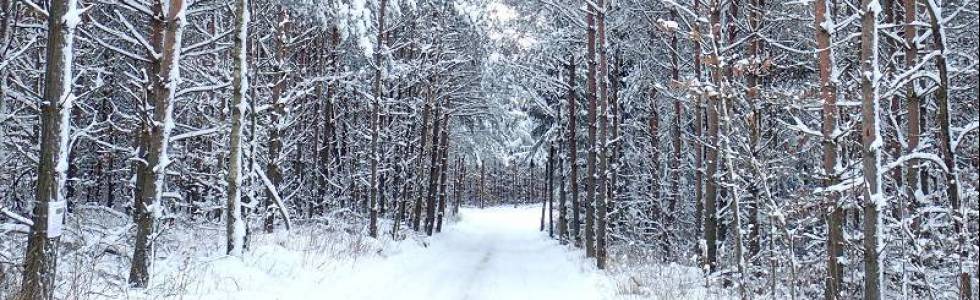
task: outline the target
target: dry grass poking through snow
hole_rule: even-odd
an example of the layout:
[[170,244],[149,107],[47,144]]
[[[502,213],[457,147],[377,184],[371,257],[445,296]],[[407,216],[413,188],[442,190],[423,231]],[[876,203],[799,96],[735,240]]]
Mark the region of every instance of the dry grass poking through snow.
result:
[[705,278],[699,268],[674,263],[664,264],[653,253],[636,246],[615,246],[610,249],[610,264],[606,273],[611,277],[610,279],[616,287],[617,299],[660,299],[664,300],[687,299],[730,299],[729,295],[723,290],[705,288]]
[[[224,224],[206,221],[180,222],[164,225],[156,244],[156,259],[150,286],[141,290],[127,288],[132,240],[135,232],[127,216],[107,209],[94,207],[78,207],[69,222],[61,248],[56,293],[58,299],[210,299],[216,296],[231,299],[240,298],[245,291],[255,291],[257,285],[282,299],[303,299],[305,295],[289,294],[298,285],[312,285],[329,280],[338,273],[333,271],[349,268],[359,259],[388,255],[387,251],[397,251],[404,245],[420,245],[422,240],[414,234],[403,232],[401,236],[407,241],[393,241],[389,232],[379,240],[369,238],[360,233],[365,229],[365,221],[354,214],[340,212],[330,218],[308,221],[296,222],[294,230],[287,233],[280,228],[275,234],[265,234],[253,228],[249,249],[242,258],[224,256],[225,239]],[[19,286],[23,249],[26,245],[26,235],[16,233],[5,233],[0,240],[0,263],[3,273],[0,283],[0,299],[11,298]],[[275,299],[251,294],[246,298],[255,299]],[[390,224],[382,224],[385,228],[390,230]],[[259,222],[252,219],[253,227]]]

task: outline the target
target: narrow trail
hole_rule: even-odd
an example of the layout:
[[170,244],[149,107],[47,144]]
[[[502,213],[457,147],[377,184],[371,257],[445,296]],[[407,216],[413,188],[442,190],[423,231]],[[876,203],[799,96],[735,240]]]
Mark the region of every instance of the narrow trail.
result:
[[387,258],[358,265],[349,277],[330,285],[340,290],[327,292],[338,299],[351,299],[504,300],[532,299],[537,300],[603,299],[599,288],[601,276],[579,262],[575,253],[559,245],[538,231],[540,208],[514,208],[462,209],[461,220],[435,238],[427,248],[410,249]]

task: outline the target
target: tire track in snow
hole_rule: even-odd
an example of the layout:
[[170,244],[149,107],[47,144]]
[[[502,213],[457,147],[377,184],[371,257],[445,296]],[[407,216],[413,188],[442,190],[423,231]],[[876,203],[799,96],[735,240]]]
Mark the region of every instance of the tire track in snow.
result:
[[512,208],[463,209],[461,221],[431,239],[428,247],[409,248],[400,253],[352,268],[350,276],[323,289],[337,291],[322,299],[383,300],[391,299],[408,300],[526,300],[592,300],[603,299],[596,274],[588,270],[572,251],[538,231],[540,208]]
[[463,286],[464,290],[464,294],[461,300],[470,300],[472,296],[471,292],[473,289],[471,288],[474,284],[479,275],[487,268],[487,265],[490,260],[492,256],[492,250],[488,250],[483,256],[469,277],[466,284]]

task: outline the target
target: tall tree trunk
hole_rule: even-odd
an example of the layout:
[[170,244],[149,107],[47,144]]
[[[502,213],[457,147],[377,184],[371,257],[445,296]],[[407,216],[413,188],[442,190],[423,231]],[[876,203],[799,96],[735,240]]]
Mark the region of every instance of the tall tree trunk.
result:
[[549,237],[554,237],[554,211],[553,207],[554,197],[554,186],[555,158],[556,150],[554,144],[550,144],[549,149],[548,160],[546,170],[547,188],[545,189],[548,209],[548,227]]
[[[307,219],[312,219],[318,206],[321,204],[325,197],[327,180],[326,175],[326,163],[322,163],[328,158],[324,157],[329,154],[324,151],[327,148],[323,142],[325,136],[320,136],[325,133],[321,128],[321,124],[327,124],[327,120],[321,120],[326,114],[321,113],[324,109],[324,96],[326,92],[324,83],[318,83],[315,88],[313,96],[312,121],[309,127],[312,132],[313,136],[311,141],[313,150],[312,169],[314,177],[312,196],[309,200],[305,201],[304,208]],[[312,67],[319,69],[327,69],[323,48],[313,50],[313,57]],[[319,37],[313,40],[317,43],[325,43]],[[303,162],[297,162],[298,165]]]
[[860,54],[861,68],[862,118],[862,149],[864,180],[864,201],[863,205],[864,215],[864,256],[865,274],[864,291],[866,300],[876,300],[882,298],[882,284],[883,278],[879,248],[883,238],[880,227],[883,220],[879,210],[887,204],[887,200],[882,193],[880,168],[881,160],[881,132],[878,121],[879,115],[878,83],[881,78],[878,62],[878,14],[881,7],[875,7],[878,0],[863,0],[861,5],[862,15],[861,50]]
[[437,222],[435,232],[442,232],[443,218],[444,218],[447,198],[447,185],[448,171],[449,133],[449,113],[444,113],[442,117],[443,119],[443,127],[441,131],[440,154],[441,159],[440,168],[439,198],[437,218]]
[[[732,213],[733,251],[734,259],[736,266],[735,281],[738,288],[739,298],[745,300],[749,299],[749,295],[746,289],[745,275],[746,269],[746,265],[744,253],[744,242],[742,226],[741,195],[741,189],[739,185],[735,184],[736,173],[733,153],[734,151],[730,137],[719,141],[719,146],[725,161],[725,169],[727,170],[726,181],[731,183],[731,203],[729,207]],[[732,127],[732,112],[730,101],[727,97],[723,97],[719,104],[722,115],[721,119],[726,136],[731,137],[736,134]]]
[[[513,205],[516,207],[520,201],[520,192],[521,190],[519,177],[518,173],[519,169],[519,165],[516,162],[512,164],[512,184],[510,187],[511,201],[513,201]],[[529,171],[533,173],[534,165],[533,167],[533,160]],[[530,203],[529,198],[527,203]]]
[[[705,265],[709,273],[713,273],[717,267],[718,222],[717,207],[717,189],[718,185],[716,176],[718,165],[719,104],[720,100],[718,95],[708,95],[707,107],[707,145],[705,149],[705,180],[704,203],[704,230],[706,250]],[[720,36],[720,1],[715,0],[710,7],[711,13],[710,23],[713,41]],[[711,63],[715,69],[712,73],[712,83],[714,88],[718,89],[722,80],[723,72],[719,67],[719,58],[715,50],[710,57]]]
[[153,106],[144,108],[145,118],[142,123],[139,152],[141,160],[137,167],[137,179],[136,198],[134,202],[134,219],[137,228],[136,239],[129,279],[129,283],[136,287],[146,287],[153,258],[153,242],[150,237],[156,234],[156,221],[164,212],[161,197],[165,188],[166,167],[170,164],[168,149],[171,132],[174,126],[172,117],[175,92],[180,80],[179,75],[179,63],[182,31],[185,19],[185,3],[181,0],[158,0],[152,5],[156,15],[165,17],[152,19],[150,40],[156,53],[160,54],[152,63],[151,68],[150,85],[148,95]]
[[[541,213],[540,218],[539,231],[543,231],[545,230],[547,210],[548,200],[547,198],[541,198]],[[546,159],[545,181],[549,181],[548,173],[550,172],[550,164],[551,154],[550,151]],[[527,182],[531,184],[531,178],[534,177],[533,162],[532,163],[532,168],[530,171],[530,176],[528,176]],[[534,203],[531,201],[534,201],[533,196],[529,196],[529,203]]]
[[241,190],[243,178],[242,169],[242,144],[244,120],[246,105],[245,95],[249,87],[248,78],[247,43],[249,18],[248,0],[237,0],[235,10],[236,19],[234,40],[232,97],[231,102],[231,127],[229,168],[227,179],[226,236],[227,234],[226,253],[232,255],[241,255],[244,249],[245,229],[242,212],[242,194]]
[[431,105],[427,96],[423,104],[421,137],[421,143],[418,155],[415,175],[416,189],[416,195],[413,207],[412,222],[412,228],[416,231],[421,231],[421,221],[423,217],[422,213],[425,185],[423,184],[426,165],[425,154],[429,152],[430,123],[429,119],[431,114]]
[[[764,8],[764,0],[752,0],[752,7],[749,14],[749,21],[751,33],[749,48],[749,54],[753,63],[754,69],[749,70],[746,76],[748,90],[746,94],[752,113],[748,119],[750,135],[749,143],[752,163],[757,165],[763,164],[758,156],[762,149],[761,143],[763,122],[761,89],[758,73],[761,67],[762,55],[761,40],[758,35],[761,25]],[[753,180],[749,187],[750,199],[747,203],[748,216],[750,225],[748,243],[748,257],[755,263],[755,258],[761,250],[761,229],[759,217],[759,207],[762,202],[760,186],[764,186],[767,175],[762,172],[764,165],[752,168]]]
[[[378,205],[379,183],[379,176],[378,172],[380,156],[379,136],[380,136],[381,109],[383,93],[382,51],[385,51],[385,33],[386,29],[385,18],[387,4],[387,0],[380,0],[378,4],[377,25],[377,37],[374,54],[374,65],[375,69],[374,84],[374,94],[372,106],[373,111],[372,116],[371,153],[371,174],[369,208],[369,235],[374,238],[378,238],[378,219],[379,209]],[[431,229],[429,233],[431,236]]]
[[485,178],[486,174],[485,165],[482,159],[479,163],[480,170],[479,185],[479,206],[481,209],[485,207]]
[[[394,202],[394,217],[393,217],[391,234],[393,239],[397,239],[401,224],[404,219],[406,210],[407,198],[410,193],[411,181],[406,173],[405,166],[408,165],[399,163],[394,166],[396,177],[396,181],[395,188],[400,190],[396,192],[396,196]],[[402,147],[403,151],[402,154],[404,158],[411,157],[411,146],[405,145],[407,146]],[[411,128],[406,128],[406,137],[411,136]]]
[[609,180],[607,192],[608,196],[607,207],[608,214],[607,221],[607,227],[614,228],[619,224],[622,210],[617,205],[617,195],[619,191],[619,161],[621,154],[622,143],[620,141],[621,136],[620,131],[622,116],[620,111],[619,92],[622,75],[621,71],[623,66],[622,57],[617,49],[617,53],[614,57],[612,71],[609,76],[610,80],[609,85],[609,110],[611,126],[609,130],[610,134],[609,143],[608,166]]
[[284,211],[286,207],[278,207],[279,190],[283,180],[283,173],[281,164],[283,148],[283,131],[287,125],[286,114],[286,106],[282,96],[286,91],[287,79],[289,75],[286,66],[288,52],[286,37],[289,31],[289,18],[288,13],[283,7],[280,13],[280,19],[275,26],[275,45],[276,49],[274,61],[277,78],[273,85],[270,100],[271,111],[268,138],[268,159],[265,171],[265,175],[269,182],[266,187],[265,211],[264,220],[264,230],[268,233],[272,233],[274,229],[276,210]]
[[453,214],[458,215],[464,196],[465,198],[469,194],[469,190],[467,188],[467,183],[469,182],[467,179],[467,166],[465,156],[461,156],[459,159],[459,172],[457,186],[458,186],[457,195],[453,210]]
[[441,124],[442,120],[441,116],[442,105],[436,101],[433,124],[432,141],[433,146],[430,158],[430,164],[427,201],[426,199],[425,230],[426,234],[430,236],[433,234],[436,209],[437,187],[439,177],[438,173],[440,170],[438,144],[442,129]]
[[[695,233],[694,237],[696,242],[698,253],[703,261],[706,256],[707,249],[705,246],[703,233],[704,221],[704,124],[705,111],[704,106],[704,97],[700,94],[695,94],[694,116],[694,131],[695,159],[694,165],[695,193]],[[700,86],[702,79],[702,48],[700,38],[692,38],[693,43],[692,47],[694,51],[693,55],[695,79]],[[696,22],[692,30],[698,37],[702,36],[700,26],[700,22]],[[695,13],[700,13],[700,0],[694,0],[693,9]]]
[[[567,163],[567,156],[564,149],[565,145],[564,135],[558,139],[558,157],[557,168],[559,184],[558,215],[558,223],[557,221],[559,243],[563,245],[567,244],[569,237],[568,218],[568,214],[566,205],[567,201],[567,196],[566,171],[565,167]],[[559,114],[559,123],[561,123],[561,114]]]
[[457,156],[456,161],[455,173],[453,185],[453,191],[451,212],[454,216],[458,214],[459,205],[461,201],[463,185],[463,181],[465,170],[462,156]]
[[[818,58],[820,96],[823,102],[822,109],[823,177],[823,185],[828,188],[838,183],[837,160],[837,141],[834,135],[837,128],[836,112],[837,91],[832,76],[836,72],[831,45],[831,27],[833,22],[829,13],[829,4],[827,0],[817,0],[815,4],[815,23]],[[838,260],[843,254],[843,224],[844,212],[839,202],[839,195],[832,191],[827,190],[825,199],[826,205],[825,216],[828,229],[826,247],[827,267],[827,275],[825,281],[824,295],[826,300],[839,299],[843,280],[842,265]]]
[[588,111],[588,140],[589,146],[586,164],[587,171],[585,209],[586,213],[585,220],[585,231],[584,235],[587,257],[595,257],[595,243],[594,239],[595,231],[595,216],[594,205],[596,201],[596,184],[597,176],[596,163],[598,147],[597,134],[597,62],[596,35],[596,16],[598,9],[595,3],[586,0],[587,10],[586,14],[587,38],[587,89]]
[[[325,115],[326,125],[324,128],[325,144],[324,154],[322,155],[320,164],[324,172],[323,196],[317,200],[321,202],[316,206],[321,214],[327,206],[325,197],[328,193],[337,194],[338,190],[329,183],[335,174],[339,173],[339,165],[340,148],[338,147],[337,134],[337,118],[336,109],[337,105],[336,95],[337,83],[331,81],[327,86]],[[339,72],[339,62],[340,36],[339,30],[335,24],[330,30],[330,41],[329,68],[330,74],[336,76]]]
[[[911,79],[906,86],[907,132],[907,155],[918,151],[920,140],[922,134],[921,111],[922,106],[920,98],[916,90],[917,81]],[[918,50],[916,40],[918,26],[913,23],[917,21],[917,0],[904,0],[905,13],[903,18],[905,23],[903,36],[906,44],[905,53],[905,66],[909,68],[914,67],[917,63]],[[918,206],[917,192],[922,192],[924,177],[920,177],[921,171],[918,160],[912,159],[906,165],[906,197],[911,203],[906,209],[906,215],[915,215],[914,211]],[[918,233],[918,222],[912,221],[913,233]]]
[[[60,227],[64,220],[56,218],[64,215],[65,203],[64,190],[67,174],[67,162],[69,151],[70,116],[75,96],[71,94],[73,73],[73,42],[75,30],[80,20],[79,11],[74,0],[55,0],[50,3],[48,19],[48,33],[45,57],[47,63],[45,71],[44,100],[41,106],[41,151],[38,163],[33,225],[29,235],[24,264],[24,270],[21,289],[16,299],[21,300],[41,299],[45,300],[54,299],[54,293],[60,237],[56,229],[48,228],[49,224]],[[50,209],[62,210],[59,213]]]
[[718,98],[711,97],[707,106],[707,145],[705,148],[705,185],[703,211],[704,223],[704,230],[706,250],[705,264],[710,272],[714,272],[717,266],[718,221],[717,210],[717,182],[715,177],[717,172],[718,156],[717,146],[719,126],[718,125]]
[[[902,214],[896,217],[905,222],[911,216],[909,227],[911,233],[910,238],[903,238],[902,253],[906,260],[905,264],[913,264],[918,263],[918,256],[913,256],[909,262],[909,248],[914,245],[915,239],[921,235],[918,218],[919,193],[923,192],[923,183],[919,174],[924,171],[919,167],[920,161],[916,159],[911,159],[903,165],[905,169],[905,197],[900,199],[905,200],[900,205]],[[916,89],[918,84],[916,80],[909,80],[905,89],[905,97],[907,110],[906,154],[912,154],[918,152],[922,128],[920,120],[922,116],[920,98]],[[904,11],[903,22],[903,36],[905,43],[905,68],[914,68],[917,63],[918,49],[916,39],[918,29],[916,24],[918,8],[918,0],[903,0]],[[910,274],[917,280],[921,279],[921,273],[906,268],[903,274],[903,290]]]
[[571,234],[575,241],[575,246],[581,246],[581,231],[579,194],[578,183],[578,164],[576,124],[578,113],[576,105],[577,101],[575,93],[575,73],[576,67],[574,55],[570,53],[568,69],[567,113],[568,117],[567,125],[567,132],[568,136],[567,141],[568,145],[567,162],[570,168],[569,173],[569,179],[571,194],[571,204],[572,218],[571,222],[572,230]]
[[942,2],[937,0],[927,1],[927,10],[930,17],[930,24],[934,46],[940,54],[936,56],[936,65],[939,77],[939,84],[936,90],[936,121],[939,125],[938,140],[941,156],[945,167],[946,195],[950,202],[954,230],[957,242],[959,280],[960,300],[972,299],[972,279],[969,273],[967,262],[969,258],[969,250],[970,246],[967,242],[967,226],[965,222],[969,217],[961,201],[962,197],[960,193],[955,144],[952,140],[951,121],[951,104],[949,100],[950,81],[947,55],[945,26],[942,14]]
[[[673,106],[674,117],[671,126],[672,156],[670,162],[670,201],[668,209],[673,212],[675,206],[681,199],[680,184],[681,179],[682,143],[681,128],[683,113],[683,108],[680,97],[674,97]],[[670,38],[671,60],[671,78],[674,83],[680,84],[680,66],[678,50],[678,38],[676,32],[670,32]],[[673,247],[672,242],[674,235],[674,214],[672,213],[667,216],[664,230],[666,234],[663,238],[662,242],[665,250],[664,255],[665,260],[672,256],[670,252]],[[672,22],[677,20],[677,14],[675,10],[671,10],[670,14]]]
[[[246,85],[246,89],[249,93],[249,98],[252,101],[248,101],[249,111],[254,112],[248,115],[248,133],[249,137],[248,141],[247,162],[246,161],[247,170],[242,172],[249,175],[242,179],[250,181],[247,185],[252,184],[259,179],[255,178],[258,173],[258,131],[259,121],[257,111],[258,88],[253,86]],[[241,241],[241,247],[242,251],[247,250],[249,239],[248,237],[251,232],[247,217],[254,208],[245,207],[243,206],[240,213],[240,217],[244,228],[244,237]],[[261,48],[258,42],[251,45],[247,41],[247,21],[246,24],[235,24],[241,26],[246,26],[244,31],[236,29],[238,35],[244,33],[242,43],[246,49],[250,47],[252,51],[245,53],[260,53]],[[246,62],[237,62],[240,64],[245,64],[246,67],[250,65],[255,65],[259,55],[246,56],[242,57]],[[250,188],[245,191],[246,194],[242,196],[256,202],[258,189]],[[248,11],[240,15],[248,14],[249,18],[251,17],[250,12],[255,10],[256,2],[248,2],[244,9]],[[246,82],[251,73],[254,77],[255,72],[244,67],[242,76],[244,76]]]
[[609,155],[607,148],[609,105],[609,76],[606,43],[606,30],[605,26],[607,5],[605,0],[598,0],[596,5],[598,5],[596,18],[597,24],[596,34],[597,38],[596,45],[598,52],[598,75],[599,107],[598,117],[599,135],[596,141],[596,151],[599,156],[598,169],[596,173],[598,184],[595,192],[599,194],[596,198],[596,258],[597,268],[604,269],[606,265],[606,236],[608,216],[607,204],[609,203],[608,183],[609,177]]
[[649,147],[650,175],[650,193],[651,219],[659,224],[659,233],[657,234],[659,241],[663,247],[664,255],[663,259],[666,259],[670,244],[668,236],[669,224],[666,219],[672,212],[663,207],[664,200],[661,196],[661,188],[660,184],[661,178],[659,173],[661,160],[659,147],[660,143],[659,136],[659,114],[657,102],[658,92],[655,87],[650,87],[650,91],[647,94],[649,110],[647,129],[650,141]]

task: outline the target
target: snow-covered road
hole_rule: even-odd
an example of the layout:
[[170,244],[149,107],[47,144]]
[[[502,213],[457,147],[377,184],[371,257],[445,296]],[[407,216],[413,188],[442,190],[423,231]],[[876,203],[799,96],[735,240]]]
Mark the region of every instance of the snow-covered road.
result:
[[356,264],[350,276],[330,284],[329,299],[357,299],[496,300],[516,300],[523,299],[546,300],[602,299],[600,286],[602,276],[582,262],[579,254],[559,245],[538,230],[540,208],[513,208],[462,209],[461,220],[431,240],[429,247],[409,249],[389,257]]
[[459,221],[448,225],[444,231],[426,240],[427,246],[422,246],[420,239],[395,242],[386,237],[379,241],[359,235],[341,235],[336,232],[300,230],[257,236],[255,246],[242,257],[223,256],[200,260],[196,258],[175,256],[159,264],[156,287],[145,290],[127,290],[125,298],[142,299],[174,299],[351,300],[524,300],[598,300],[616,289],[609,278],[595,269],[584,257],[583,251],[564,246],[538,230],[541,207],[498,208],[462,209]]

